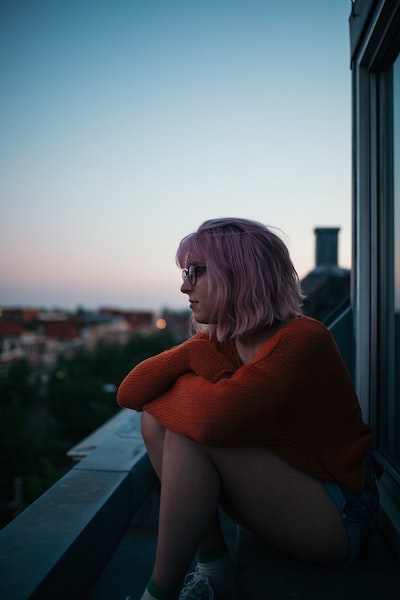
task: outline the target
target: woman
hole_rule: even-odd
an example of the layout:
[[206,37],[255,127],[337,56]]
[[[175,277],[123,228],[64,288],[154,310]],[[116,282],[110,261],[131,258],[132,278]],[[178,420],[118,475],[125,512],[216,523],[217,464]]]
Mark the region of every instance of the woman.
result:
[[[286,247],[280,238],[262,224],[244,219],[219,219],[204,222],[196,232],[181,240],[176,261],[183,270],[182,292],[188,295],[197,334],[179,346],[142,362],[127,375],[117,392],[119,405],[143,411],[142,432],[151,462],[161,482],[159,529],[154,569],[142,599],[171,600],[229,598],[234,570],[220,527],[217,510],[220,505],[239,522],[269,542],[301,559],[327,564],[355,562],[370,536],[378,505],[375,475],[369,453],[371,429],[364,423],[352,382],[329,331],[320,323],[301,314],[302,297],[298,278]],[[195,554],[197,561],[196,572],[184,577]]]

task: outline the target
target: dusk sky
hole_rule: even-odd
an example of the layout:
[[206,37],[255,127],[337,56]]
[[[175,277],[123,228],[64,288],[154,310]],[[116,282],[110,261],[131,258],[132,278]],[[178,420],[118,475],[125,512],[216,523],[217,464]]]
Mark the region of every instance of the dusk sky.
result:
[[181,275],[175,264],[175,252],[180,239],[208,218],[240,215],[280,229],[301,278],[313,268],[315,259],[314,227],[339,226],[339,264],[350,268],[351,244],[351,79],[348,22],[351,0],[57,0],[0,0],[0,306],[14,305],[69,308],[110,306],[134,309],[186,308],[188,299],[180,293]]

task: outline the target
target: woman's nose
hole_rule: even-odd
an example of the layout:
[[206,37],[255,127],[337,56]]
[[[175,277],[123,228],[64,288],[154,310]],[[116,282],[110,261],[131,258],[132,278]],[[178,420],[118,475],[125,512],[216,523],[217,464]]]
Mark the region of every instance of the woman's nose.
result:
[[183,282],[180,289],[182,293],[189,293],[192,289],[192,287],[190,283],[188,278],[184,278]]

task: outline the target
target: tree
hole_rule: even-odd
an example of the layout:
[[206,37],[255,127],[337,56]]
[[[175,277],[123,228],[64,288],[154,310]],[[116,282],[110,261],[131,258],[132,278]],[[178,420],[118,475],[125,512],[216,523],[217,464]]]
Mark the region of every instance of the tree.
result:
[[114,415],[119,409],[115,395],[118,386],[130,369],[139,362],[172,346],[176,342],[167,331],[160,331],[148,336],[134,335],[126,346],[101,342],[92,353],[82,347],[72,358],[61,356],[50,375],[46,392],[41,394],[39,382],[35,380],[31,366],[26,360],[14,361],[6,376],[0,379],[0,488],[1,524],[8,522],[12,516],[9,504],[13,496],[13,487],[15,480],[21,478],[24,484],[23,500],[26,506],[40,495],[71,467],[72,461],[67,456],[67,451]]

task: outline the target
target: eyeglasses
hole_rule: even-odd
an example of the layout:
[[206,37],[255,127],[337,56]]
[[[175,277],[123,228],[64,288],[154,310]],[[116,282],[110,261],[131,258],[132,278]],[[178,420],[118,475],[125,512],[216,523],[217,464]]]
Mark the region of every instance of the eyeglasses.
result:
[[192,287],[196,286],[197,281],[197,277],[205,272],[206,272],[206,267],[202,266],[198,266],[191,264],[187,269],[183,269],[182,272],[182,276],[184,283],[187,279]]

